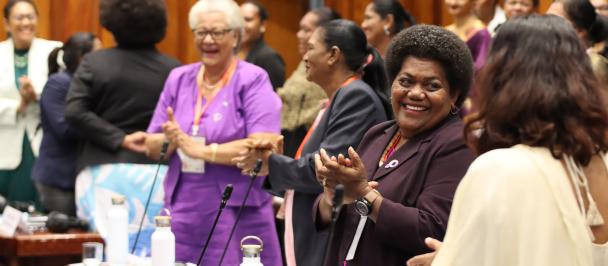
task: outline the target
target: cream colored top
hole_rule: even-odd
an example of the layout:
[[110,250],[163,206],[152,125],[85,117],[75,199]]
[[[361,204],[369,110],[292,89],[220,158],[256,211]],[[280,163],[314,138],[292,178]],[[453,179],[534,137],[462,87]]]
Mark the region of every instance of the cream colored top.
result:
[[574,266],[607,265],[608,251],[593,247],[585,222],[580,211],[565,170],[560,161],[552,157],[548,149],[518,145],[510,148],[493,150],[482,155],[474,161],[456,191],[444,243],[433,263],[434,266],[448,265],[452,266],[477,265],[507,266],[528,265]]

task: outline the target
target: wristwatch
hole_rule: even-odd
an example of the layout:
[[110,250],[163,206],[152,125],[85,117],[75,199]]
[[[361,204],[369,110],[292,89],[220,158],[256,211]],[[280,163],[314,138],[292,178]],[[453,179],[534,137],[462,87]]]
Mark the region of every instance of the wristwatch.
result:
[[372,211],[372,207],[375,200],[382,195],[375,189],[373,189],[361,198],[356,200],[355,203],[355,209],[358,214],[362,216],[368,216]]

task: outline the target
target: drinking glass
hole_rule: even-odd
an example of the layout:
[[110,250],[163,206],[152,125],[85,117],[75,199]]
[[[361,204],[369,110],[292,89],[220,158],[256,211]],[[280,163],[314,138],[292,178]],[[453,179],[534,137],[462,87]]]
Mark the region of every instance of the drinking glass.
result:
[[94,242],[85,242],[83,244],[82,263],[86,266],[99,266],[101,263],[103,255],[103,245],[102,243]]

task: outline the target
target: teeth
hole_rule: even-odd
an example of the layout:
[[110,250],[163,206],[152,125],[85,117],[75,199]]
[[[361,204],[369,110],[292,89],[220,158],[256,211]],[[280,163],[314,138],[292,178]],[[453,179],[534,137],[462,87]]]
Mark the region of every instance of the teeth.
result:
[[415,106],[409,105],[405,105],[406,108],[411,110],[418,111],[423,111],[427,109],[424,107]]

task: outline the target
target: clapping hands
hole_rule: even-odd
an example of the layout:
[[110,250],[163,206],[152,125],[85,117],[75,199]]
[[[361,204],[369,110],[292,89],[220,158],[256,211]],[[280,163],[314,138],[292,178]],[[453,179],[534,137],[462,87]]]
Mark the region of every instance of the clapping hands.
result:
[[25,76],[23,76],[19,78],[20,87],[19,88],[19,92],[21,97],[21,101],[19,106],[17,110],[19,113],[23,113],[26,109],[29,104],[36,101],[37,100],[37,96],[31,82],[29,78]]
[[352,147],[348,148],[349,159],[342,154],[336,156],[328,156],[326,149],[321,149],[319,154],[315,154],[315,168],[317,178],[324,188],[324,196],[326,200],[331,200],[335,186],[338,184],[343,184],[345,189],[344,203],[347,204],[354,202],[355,199],[362,197],[378,185],[375,181],[368,182],[366,170],[362,160]]

